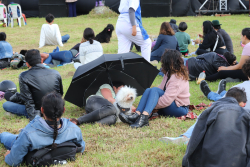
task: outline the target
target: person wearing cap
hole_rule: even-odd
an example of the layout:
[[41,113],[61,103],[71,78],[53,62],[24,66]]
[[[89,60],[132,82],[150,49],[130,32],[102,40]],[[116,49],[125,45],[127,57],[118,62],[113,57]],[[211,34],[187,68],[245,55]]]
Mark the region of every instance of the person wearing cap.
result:
[[[63,96],[63,89],[62,80],[60,75],[58,71],[52,69],[48,69],[43,65],[41,63],[41,58],[39,50],[34,49],[27,51],[25,56],[26,64],[29,68],[29,70],[22,72],[19,76],[19,81],[20,93],[17,92],[5,99],[8,101],[3,104],[4,110],[10,113],[15,114],[19,116],[24,116],[32,120],[34,119],[36,115],[41,115],[41,103],[43,96],[53,91],[59,93]],[[10,91],[6,94],[11,93]]]
[[216,31],[221,34],[223,38],[227,49],[230,53],[234,53],[233,46],[233,44],[231,38],[227,32],[223,29],[221,29],[221,25],[223,24],[220,24],[219,20],[213,20],[212,23],[213,27],[215,30]]
[[171,19],[169,23],[170,23],[171,26],[175,33],[178,32],[179,32],[178,27],[176,24],[176,20],[175,19]]

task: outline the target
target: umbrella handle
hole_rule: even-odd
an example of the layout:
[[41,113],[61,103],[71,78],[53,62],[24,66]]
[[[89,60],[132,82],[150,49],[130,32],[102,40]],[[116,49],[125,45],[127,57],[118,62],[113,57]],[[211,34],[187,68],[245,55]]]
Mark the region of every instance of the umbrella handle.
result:
[[124,70],[124,66],[123,57],[120,58],[120,59],[122,67],[123,71]]

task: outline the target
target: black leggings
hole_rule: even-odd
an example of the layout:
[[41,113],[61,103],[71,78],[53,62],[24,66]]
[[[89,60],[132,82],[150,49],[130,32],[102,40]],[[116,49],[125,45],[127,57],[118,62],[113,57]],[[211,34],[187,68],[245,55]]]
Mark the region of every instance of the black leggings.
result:
[[206,77],[206,80],[209,81],[214,81],[220,79],[224,79],[229,77],[234,79],[238,79],[237,78],[243,81],[249,80],[248,79],[248,77],[243,73],[241,69],[239,70],[226,70],[220,71],[217,73]]
[[[216,54],[221,54],[222,56],[225,52],[229,52],[227,51],[229,50],[221,48],[217,48],[214,52],[218,53]],[[200,55],[206,53],[207,53],[211,52],[203,49],[198,48],[196,52],[197,55]]]
[[78,119],[79,124],[88,123],[98,123],[102,124],[111,125],[115,124],[117,119],[116,114],[116,109],[112,103],[111,103],[107,100],[99,96],[91,96],[87,101],[85,108],[87,114],[79,118]]

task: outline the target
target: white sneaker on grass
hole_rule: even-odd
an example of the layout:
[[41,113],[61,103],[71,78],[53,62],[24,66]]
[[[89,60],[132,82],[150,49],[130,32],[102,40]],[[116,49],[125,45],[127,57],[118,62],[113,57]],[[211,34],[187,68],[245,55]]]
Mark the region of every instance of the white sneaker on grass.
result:
[[183,144],[187,144],[189,142],[189,138],[183,137],[174,137],[176,138],[172,137],[163,137],[159,139],[159,141],[166,142],[168,145],[168,143],[172,143],[180,145]]

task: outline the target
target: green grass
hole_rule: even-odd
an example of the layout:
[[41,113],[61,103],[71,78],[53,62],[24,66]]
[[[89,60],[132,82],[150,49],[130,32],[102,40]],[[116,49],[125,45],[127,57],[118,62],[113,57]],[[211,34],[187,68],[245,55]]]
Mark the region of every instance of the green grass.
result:
[[[77,155],[77,160],[65,166],[174,166],[172,167],[181,166],[182,158],[186,150],[186,146],[168,145],[158,141],[159,137],[169,136],[173,137],[178,136],[187,130],[196,120],[190,120],[182,121],[175,118],[161,118],[150,122],[150,126],[140,129],[131,129],[123,123],[119,123],[114,126],[103,126],[96,124],[89,124],[81,125],[82,134],[86,144],[86,150],[84,155]],[[219,19],[222,24],[222,28],[226,30],[230,35],[233,41],[235,53],[239,62],[242,49],[240,46],[240,40],[241,30],[248,26],[249,19],[248,15],[235,15],[227,17],[213,17],[209,16],[203,17],[176,17],[177,23],[185,21],[189,26],[186,32],[194,39],[202,32],[202,21],[209,20]],[[117,18],[113,17],[109,18],[95,18],[86,15],[75,18],[58,18],[54,21],[59,25],[62,35],[70,34],[71,38],[60,50],[67,50],[81,41],[83,30],[88,27],[93,28],[97,35],[109,23],[116,25]],[[29,25],[18,28],[16,21],[14,28],[6,28],[0,27],[0,32],[3,31],[7,33],[7,41],[13,46],[13,50],[18,52],[22,49],[38,49],[41,27],[45,20],[40,18],[30,18],[26,20]],[[24,127],[28,123],[27,119],[19,117],[9,117],[4,115],[5,111],[2,109],[2,105],[5,101],[0,101],[0,133],[6,131],[17,134],[19,129]],[[143,25],[150,35],[158,36],[161,22],[168,21],[172,18],[143,18]],[[198,104],[202,102],[209,104],[210,102],[201,92],[195,82],[190,82],[191,104]],[[65,94],[71,82],[72,75],[67,73],[75,71],[73,65],[67,65],[67,66],[56,68],[60,73],[63,79],[64,90]],[[18,86],[18,76],[23,70],[17,70],[7,69],[0,72],[0,81],[8,79],[14,81]],[[71,118],[81,116],[84,112],[84,110],[71,104],[66,101],[66,112],[63,117]],[[110,44],[102,44],[105,53],[117,53],[118,47],[116,35],[114,31]],[[7,150],[0,144],[0,166],[6,166],[3,156]],[[46,46],[39,50],[42,52],[51,52],[56,46]],[[162,77],[157,77],[151,86],[157,86],[161,83]],[[213,91],[217,90],[218,82],[208,83]],[[190,45],[188,49],[192,52],[196,50],[197,46]],[[226,85],[229,88],[238,83],[230,83]],[[135,103],[137,107],[140,97],[138,97]],[[193,111],[197,114],[200,114],[200,111]]]

